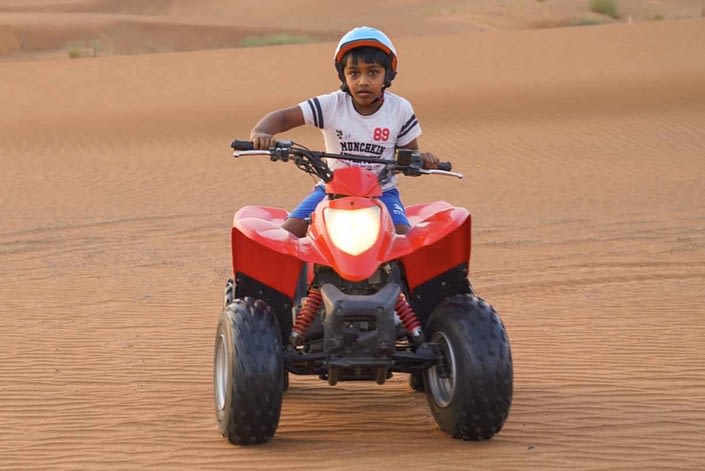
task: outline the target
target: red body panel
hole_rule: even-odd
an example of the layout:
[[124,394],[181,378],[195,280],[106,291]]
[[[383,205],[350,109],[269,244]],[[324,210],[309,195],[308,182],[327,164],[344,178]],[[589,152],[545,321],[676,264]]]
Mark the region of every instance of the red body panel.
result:
[[294,296],[297,281],[303,262],[297,255],[296,250],[299,239],[289,232],[279,227],[288,214],[284,209],[250,206],[245,206],[235,214],[232,232],[232,253],[234,273],[241,272],[258,281],[290,297]]
[[[381,264],[398,258],[404,266],[410,290],[434,277],[463,263],[470,263],[471,218],[468,211],[441,201],[407,207],[407,215],[413,227],[406,235],[396,235],[392,220],[384,204],[378,199],[370,196],[380,190],[375,177],[374,182],[376,190],[369,187],[369,172],[357,167],[336,171],[336,185],[329,184],[326,188],[337,195],[359,190],[360,194],[331,200],[325,199],[314,212],[308,235],[300,239],[280,227],[288,214],[284,209],[250,206],[243,207],[234,216],[232,235],[233,268],[235,273],[240,272],[290,297],[294,295],[299,274],[303,263],[313,263],[332,267],[342,277],[351,281],[360,281],[371,277]],[[327,207],[342,209],[359,209],[377,205],[382,213],[380,232],[375,244],[367,250],[356,256],[343,252],[333,244],[326,230],[324,211]]]
[[[370,277],[378,268],[392,242],[394,230],[393,224],[386,210],[386,206],[378,199],[371,199],[359,197],[348,197],[334,200],[324,200],[317,208],[312,217],[312,221],[308,237],[316,250],[321,254],[326,261],[325,265],[333,267],[343,278],[353,281],[360,281]],[[325,228],[324,212],[327,207],[353,210],[368,207],[375,205],[379,207],[383,215],[376,244],[366,251],[358,255],[354,256],[337,249]]]
[[[471,249],[471,215],[464,209],[449,206],[444,210],[440,208],[441,204],[437,202],[425,205],[412,206],[407,209],[407,214],[413,225],[412,230],[404,236],[409,240],[414,249],[406,255],[400,257],[405,269],[410,292],[422,283],[463,263],[469,264]],[[422,218],[415,225],[413,214],[417,212],[425,213],[426,217]]]
[[334,171],[334,178],[326,184],[326,193],[330,194],[347,195],[352,195],[364,197],[378,197],[383,195],[377,179],[376,175],[358,166],[352,166]]

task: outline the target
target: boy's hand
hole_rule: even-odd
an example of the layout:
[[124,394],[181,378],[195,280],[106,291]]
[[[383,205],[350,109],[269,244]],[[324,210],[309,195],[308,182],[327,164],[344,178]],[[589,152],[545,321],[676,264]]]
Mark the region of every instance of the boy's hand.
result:
[[427,152],[420,152],[420,156],[423,161],[423,165],[424,169],[436,169],[440,161],[438,157],[436,157],[433,153]]
[[258,132],[253,130],[250,135],[250,139],[253,143],[254,149],[259,150],[267,150],[276,143],[276,141],[273,136],[273,135],[261,132]]

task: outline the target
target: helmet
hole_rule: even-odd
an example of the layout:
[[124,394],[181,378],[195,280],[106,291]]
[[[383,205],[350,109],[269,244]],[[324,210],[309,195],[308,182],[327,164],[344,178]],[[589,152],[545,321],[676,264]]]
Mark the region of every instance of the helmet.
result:
[[346,33],[340,40],[335,51],[334,58],[335,67],[343,84],[345,83],[342,60],[346,53],[353,49],[364,46],[373,47],[381,50],[390,57],[391,69],[385,78],[386,86],[390,85],[396,74],[397,60],[396,49],[388,36],[378,29],[366,26],[361,26],[353,29]]

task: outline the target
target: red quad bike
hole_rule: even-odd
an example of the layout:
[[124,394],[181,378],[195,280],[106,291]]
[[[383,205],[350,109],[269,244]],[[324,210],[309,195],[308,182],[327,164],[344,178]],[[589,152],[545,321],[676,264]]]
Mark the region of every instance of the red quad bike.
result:
[[[280,227],[288,213],[283,209],[247,205],[235,213],[232,230],[233,278],[226,283],[224,305],[215,336],[214,367],[215,408],[220,432],[233,444],[243,445],[267,442],[275,435],[290,374],[315,375],[333,385],[340,381],[361,380],[382,384],[395,372],[408,373],[411,387],[424,392],[438,426],[453,437],[468,440],[485,440],[499,432],[508,416],[512,398],[513,372],[510,345],[505,327],[493,308],[474,294],[468,279],[471,238],[470,212],[441,201],[407,207],[407,214],[412,226],[407,235],[396,234],[392,218],[379,198],[382,194],[377,175],[364,167],[369,164],[386,165],[382,177],[395,173],[413,176],[436,174],[463,177],[450,171],[450,163],[442,163],[443,170],[425,170],[418,154],[399,150],[395,161],[311,151],[297,143],[281,141],[267,151],[253,150],[250,141],[233,141],[234,156],[266,155],[273,161],[292,161],[298,168],[323,180],[327,196],[313,212],[306,237],[299,238]],[[360,164],[332,172],[325,159],[343,159]]]

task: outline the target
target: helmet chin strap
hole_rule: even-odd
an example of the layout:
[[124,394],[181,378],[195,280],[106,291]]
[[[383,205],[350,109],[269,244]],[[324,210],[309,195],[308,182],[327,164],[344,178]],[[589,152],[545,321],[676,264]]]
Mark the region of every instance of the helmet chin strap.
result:
[[380,102],[381,105],[384,101],[384,90],[383,88],[381,95],[374,99],[372,103],[374,104],[375,103]]
[[381,102],[380,103],[381,105],[382,103],[383,105],[385,92],[388,87],[391,86],[391,82],[385,82],[384,86],[383,86],[381,91],[381,95],[374,100],[373,99],[373,103]]
[[[373,103],[381,102],[382,104],[384,101],[384,94],[389,85],[385,84],[383,88],[382,87],[381,95],[375,98],[372,102]],[[348,94],[348,95],[352,95],[347,84],[343,83],[340,88],[340,89]]]

